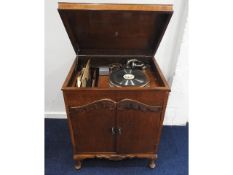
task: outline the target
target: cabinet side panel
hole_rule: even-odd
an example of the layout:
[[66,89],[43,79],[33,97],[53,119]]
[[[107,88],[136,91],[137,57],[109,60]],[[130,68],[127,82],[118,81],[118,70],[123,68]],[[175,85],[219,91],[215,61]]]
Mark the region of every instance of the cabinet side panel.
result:
[[[164,118],[166,110],[168,100],[169,94],[169,92],[166,92],[165,94],[163,106],[160,118],[160,126],[158,135],[159,141],[157,142],[160,142],[161,134],[162,131]],[[158,147],[157,148],[158,150]],[[157,153],[157,150],[156,151]]]
[[159,66],[156,60],[154,59],[153,58],[153,62],[156,69],[157,76],[160,80],[161,78],[161,80],[167,89],[170,91],[170,87],[167,81],[162,72],[162,71]]
[[72,126],[70,117],[69,110],[67,103],[66,95],[64,91],[63,94],[63,95],[65,106],[67,117],[69,129],[71,141],[73,149],[73,154],[75,154],[75,146],[74,135]]

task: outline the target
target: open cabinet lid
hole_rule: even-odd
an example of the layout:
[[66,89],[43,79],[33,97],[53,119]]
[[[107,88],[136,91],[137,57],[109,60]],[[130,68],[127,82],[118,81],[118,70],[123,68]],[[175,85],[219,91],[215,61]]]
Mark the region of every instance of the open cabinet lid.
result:
[[117,4],[89,4],[67,3],[62,3],[58,3],[58,10],[74,49],[77,55],[136,55],[153,56],[156,52],[162,38],[169,22],[173,12],[172,5],[145,5],[137,4],[139,5]]

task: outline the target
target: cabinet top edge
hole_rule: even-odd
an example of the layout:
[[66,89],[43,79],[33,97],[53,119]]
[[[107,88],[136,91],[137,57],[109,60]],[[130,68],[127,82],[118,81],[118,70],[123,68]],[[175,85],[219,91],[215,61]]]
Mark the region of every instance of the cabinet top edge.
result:
[[128,88],[85,88],[69,87],[62,87],[61,91],[169,91],[170,93],[171,89],[168,87],[164,87],[148,88],[140,88],[136,87]]
[[58,5],[58,9],[61,10],[120,10],[139,11],[163,11],[172,12],[173,10],[173,5],[171,4],[118,4],[102,3],[98,3],[94,4],[90,3],[75,3],[63,2],[59,2]]

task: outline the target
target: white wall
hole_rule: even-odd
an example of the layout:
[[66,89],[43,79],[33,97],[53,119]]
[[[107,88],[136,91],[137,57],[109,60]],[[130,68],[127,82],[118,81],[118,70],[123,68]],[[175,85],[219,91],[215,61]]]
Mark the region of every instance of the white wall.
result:
[[[186,22],[188,7],[188,0],[143,0],[145,1],[137,0],[113,0],[109,1],[105,0],[96,0],[94,1],[87,0],[83,1],[66,1],[69,2],[104,3],[123,3],[164,4],[174,4],[174,13],[166,32],[155,56],[166,78],[172,86],[172,91],[169,98],[164,124],[175,125],[182,125],[186,123],[188,119],[188,93],[187,88],[188,80],[187,35],[187,31],[185,34],[184,40],[182,39]],[[62,93],[60,89],[64,80],[75,57],[75,52],[74,52],[59,15],[57,11],[57,0],[45,0],[45,117],[62,118],[66,117]],[[181,46],[182,40],[183,44]]]
[[178,125],[182,125],[186,123],[188,120],[188,25],[186,24],[185,32],[183,37],[183,41],[181,45],[180,52],[177,62],[175,69],[174,76],[172,84],[171,91],[169,98],[166,112],[165,117],[164,124]]

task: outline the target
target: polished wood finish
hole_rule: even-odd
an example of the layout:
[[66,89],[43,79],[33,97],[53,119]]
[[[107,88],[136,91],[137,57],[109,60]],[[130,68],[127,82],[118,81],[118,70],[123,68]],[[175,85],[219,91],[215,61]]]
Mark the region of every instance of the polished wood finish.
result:
[[[59,13],[66,29],[74,49],[78,55],[114,55],[118,54],[125,55],[148,55],[153,56],[158,48],[160,42],[169,22],[173,12],[171,6],[161,5],[110,5],[80,4],[72,5],[74,4],[61,3],[58,8]],[[106,8],[107,10],[102,10]]]
[[[160,87],[161,82],[160,84],[159,80],[156,79],[156,75],[154,75],[154,74],[150,69],[149,71],[148,69],[144,71],[145,74],[147,78],[150,82],[149,86],[146,86],[150,88],[156,87]],[[103,75],[104,76],[99,76],[97,87],[98,88],[109,88],[109,76]],[[79,73],[78,71],[75,76],[74,74],[74,76],[75,78],[71,80],[70,85],[71,83],[71,87],[76,87],[76,82],[77,76]]]
[[106,75],[102,76],[99,76],[98,84],[98,88],[109,88],[109,76],[104,76]]
[[141,112],[159,112],[161,110],[162,106],[154,106],[148,105],[138,101],[129,99],[124,99],[119,102],[118,102],[117,106],[117,110],[121,111],[126,110],[137,110]]
[[82,160],[92,158],[108,159],[111,160],[122,160],[128,158],[146,158],[155,160],[157,157],[157,155],[153,154],[146,153],[130,154],[119,154],[108,152],[104,152],[100,153],[89,153],[77,154],[73,156],[74,160]]
[[[73,157],[75,161],[75,169],[81,169],[83,159],[96,158],[114,160],[121,160],[127,158],[145,158],[149,159],[149,167],[154,169],[158,150],[163,121],[167,103],[170,88],[159,67],[156,61],[153,57],[158,47],[172,14],[172,5],[130,5],[108,4],[89,4],[59,3],[58,9],[63,22],[77,55],[62,87],[63,94],[70,132],[71,140],[73,148]],[[149,86],[143,87],[110,87],[108,76],[98,76],[96,87],[76,88],[76,80],[78,74],[89,58],[92,71],[101,66],[106,66],[113,63],[118,63],[125,64],[129,58],[137,58],[145,63],[149,66],[144,72],[147,77],[150,81]]]
[[149,105],[130,99],[125,99],[118,102],[117,109],[117,122],[116,120],[117,127],[121,129],[121,134],[117,134],[117,153],[138,153],[142,152],[147,153],[154,153],[157,148],[158,142],[158,137],[160,125],[160,118],[161,114],[162,106],[155,106]]
[[114,110],[116,106],[116,102],[112,101],[114,100],[108,99],[100,99],[102,100],[98,100],[91,103],[76,107],[70,107],[70,111],[79,112],[90,112],[94,110],[99,110],[103,108],[103,109]]
[[[147,158],[154,162],[157,151],[162,128],[162,124],[168,96],[170,90],[169,87],[163,78],[159,76],[158,65],[154,64],[157,72],[154,76],[162,81],[161,85],[145,88],[109,88],[105,82],[105,88],[83,88],[71,87],[70,83],[75,70],[73,65],[62,88],[66,106],[71,135],[73,146],[74,158],[79,163],[74,166],[77,168],[81,167],[81,160],[88,158],[106,158],[112,160],[118,160],[122,158]],[[121,134],[112,135],[111,127],[121,128]],[[149,163],[149,167],[153,168],[153,163]],[[80,129],[84,131],[79,132]]]
[[78,3],[70,3],[62,2],[58,3],[58,9],[69,10],[102,10],[100,11],[109,10],[114,10],[123,11],[127,10],[136,11],[173,11],[173,6],[171,5],[165,5],[159,4],[161,5],[149,4],[148,5],[142,4],[94,4],[82,3],[84,4]]
[[102,152],[107,151],[105,152],[110,152],[114,151],[115,145],[114,140],[111,129],[115,126],[115,115],[116,103],[111,100],[106,99],[102,99],[86,105],[75,107],[71,107],[69,108],[71,124],[73,129],[74,137],[75,142],[77,143],[75,149],[76,152]]
[[[161,71],[156,61],[151,57],[142,57],[142,56],[137,59],[144,61],[151,65],[151,68],[146,70],[144,72],[150,82],[149,86],[145,87],[148,89],[154,89],[161,90],[159,89],[165,90],[169,90],[170,88]],[[75,71],[75,65],[81,66],[81,62],[86,62],[86,58],[90,57],[86,57],[80,56],[75,59],[79,60],[80,64],[77,64],[77,61],[74,61],[74,62],[63,86],[66,89],[74,90],[77,88],[74,88],[76,83],[76,79],[79,71]],[[117,57],[113,58],[115,57],[110,58],[108,57],[99,58],[95,56],[93,56],[91,64],[95,67],[97,67],[101,65],[106,66],[112,63],[118,62],[124,64],[126,60],[125,58]],[[94,89],[97,90],[107,90],[107,89],[111,90],[114,88],[114,90],[121,90],[121,88],[120,88],[109,87],[109,77],[107,76],[99,76],[98,86]],[[141,88],[128,87],[123,89],[126,90],[124,89],[136,90]],[[87,88],[89,87],[85,88],[79,88],[79,90],[85,90],[90,89],[88,90],[93,90],[93,88]]]

